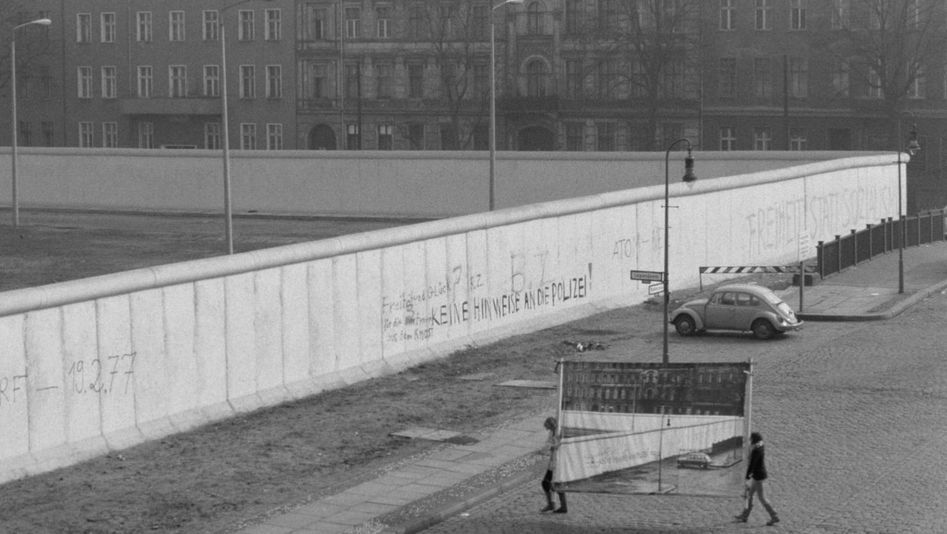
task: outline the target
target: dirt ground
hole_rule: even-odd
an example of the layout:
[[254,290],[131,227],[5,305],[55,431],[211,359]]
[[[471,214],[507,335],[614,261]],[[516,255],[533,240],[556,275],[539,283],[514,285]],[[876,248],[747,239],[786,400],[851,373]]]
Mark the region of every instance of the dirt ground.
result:
[[[576,354],[574,341],[608,344],[628,336],[645,338],[661,351],[661,306],[646,304],[608,313],[608,320],[596,317],[507,340],[501,344],[464,350],[449,357],[399,373],[217,423],[189,432],[123,450],[68,468],[0,485],[0,533],[229,533],[275,511],[299,505],[373,478],[399,461],[438,446],[432,442],[394,438],[389,434],[413,426],[438,428],[470,435],[499,426],[510,419],[536,415],[538,425],[554,409],[555,393],[549,390],[496,387],[497,383],[514,379],[554,381],[556,359]],[[0,291],[151,265],[220,254],[223,239],[215,232],[220,219],[206,218],[107,217],[25,212],[20,230],[0,223]],[[238,251],[307,240],[405,223],[401,221],[340,222],[236,220],[234,233]],[[471,374],[482,374],[483,380],[463,380]]]

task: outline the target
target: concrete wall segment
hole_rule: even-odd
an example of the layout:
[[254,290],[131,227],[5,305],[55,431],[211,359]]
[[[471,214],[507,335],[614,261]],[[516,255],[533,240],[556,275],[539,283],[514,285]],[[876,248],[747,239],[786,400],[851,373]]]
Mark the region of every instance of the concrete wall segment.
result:
[[[0,346],[20,346],[26,379],[26,420],[0,401],[0,417],[25,427],[33,462],[24,469],[23,440],[10,439],[12,451],[0,458],[0,476],[62,463],[91,450],[116,447],[343,384],[349,384],[439,356],[456,349],[646,298],[648,286],[629,279],[629,269],[662,270],[664,255],[664,185],[539,204],[349,236],[4,293],[0,303]],[[711,260],[776,264],[795,260],[800,227],[815,238],[827,231],[843,232],[848,222],[874,221],[892,210],[891,158],[872,156],[840,162],[816,162],[792,169],[670,185],[671,290],[697,284],[697,267]],[[109,362],[92,380],[76,375],[78,361]],[[14,367],[0,367],[0,378],[20,371]]]

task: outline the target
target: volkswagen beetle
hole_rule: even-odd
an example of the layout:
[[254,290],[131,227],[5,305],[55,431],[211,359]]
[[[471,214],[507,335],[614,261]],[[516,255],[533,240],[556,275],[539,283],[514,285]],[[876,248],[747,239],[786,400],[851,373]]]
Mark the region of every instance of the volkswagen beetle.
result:
[[756,338],[768,339],[785,332],[799,330],[803,324],[790,307],[768,288],[750,284],[733,284],[717,287],[708,298],[693,300],[685,303],[671,312],[668,321],[673,324],[680,335],[687,336],[709,330],[722,330],[751,331]]

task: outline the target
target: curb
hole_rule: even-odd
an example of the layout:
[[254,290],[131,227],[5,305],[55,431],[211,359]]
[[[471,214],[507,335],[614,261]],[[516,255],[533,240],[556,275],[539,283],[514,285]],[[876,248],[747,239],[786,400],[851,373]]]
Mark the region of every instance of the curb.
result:
[[[381,534],[416,534],[461,513],[463,511],[532,480],[536,480],[536,474],[528,471],[507,479],[500,483],[470,497],[446,506],[421,518],[402,525],[385,528]],[[521,456],[523,458],[535,455],[539,450],[533,453]]]
[[831,322],[847,322],[864,321],[885,320],[897,316],[909,307],[913,305],[934,293],[943,290],[947,285],[947,280],[938,283],[916,292],[910,296],[900,301],[884,312],[865,314],[839,314],[797,313],[796,315],[800,320]]

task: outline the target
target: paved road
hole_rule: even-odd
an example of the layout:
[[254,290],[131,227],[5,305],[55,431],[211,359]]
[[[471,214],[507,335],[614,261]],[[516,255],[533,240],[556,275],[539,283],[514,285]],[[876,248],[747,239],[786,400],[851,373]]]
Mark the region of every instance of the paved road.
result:
[[[762,344],[742,336],[719,335],[674,340],[670,358],[690,361],[754,359],[757,365],[754,386],[754,428],[764,434],[771,477],[766,492],[784,520],[776,527],[765,527],[766,513],[758,506],[747,525],[732,523],[732,516],[742,508],[739,498],[710,498],[679,496],[615,496],[595,494],[571,494],[568,515],[539,515],[543,500],[538,481],[529,481],[424,531],[431,533],[598,533],[667,532],[938,533],[947,532],[947,462],[943,462],[947,433],[947,332],[942,321],[947,315],[947,296],[940,292],[889,321],[854,323],[809,323],[804,332]],[[632,356],[640,340],[630,339],[624,350]]]

